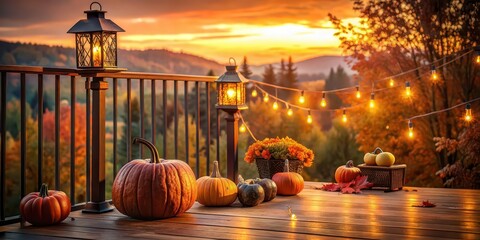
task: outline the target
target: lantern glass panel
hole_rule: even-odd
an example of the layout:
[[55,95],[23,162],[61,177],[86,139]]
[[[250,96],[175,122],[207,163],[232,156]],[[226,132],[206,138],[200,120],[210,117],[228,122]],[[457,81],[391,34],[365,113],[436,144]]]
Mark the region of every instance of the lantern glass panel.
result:
[[116,33],[104,32],[95,32],[91,33],[80,33],[76,34],[77,56],[77,66],[80,68],[96,67],[100,68],[105,67],[116,67],[117,63],[117,44]]
[[116,67],[117,65],[117,44],[116,33],[112,33],[104,32],[103,35],[103,59],[104,67]]
[[102,33],[100,32],[95,32],[97,33],[92,33],[92,56],[93,67],[102,67],[102,52],[103,47],[102,40]]
[[91,35],[88,33],[80,33],[76,34],[76,40],[77,60],[77,67],[90,67],[91,65],[91,43],[90,38],[91,40]]
[[219,83],[219,95],[218,104],[222,106],[236,106],[243,105],[245,102],[245,94],[243,86],[243,83]]

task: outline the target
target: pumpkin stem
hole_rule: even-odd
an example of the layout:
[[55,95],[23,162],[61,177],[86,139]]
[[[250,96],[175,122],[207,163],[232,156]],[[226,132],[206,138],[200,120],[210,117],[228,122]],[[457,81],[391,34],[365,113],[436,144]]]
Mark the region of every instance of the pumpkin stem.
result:
[[379,147],[375,148],[375,150],[371,153],[376,154],[377,154],[377,150],[378,151],[381,153],[384,151],[380,148]]
[[245,182],[244,178],[240,175],[239,174],[237,179],[239,184],[240,183],[244,183]]
[[154,144],[145,139],[137,137],[134,137],[132,143],[135,144],[142,144],[146,146],[150,151],[152,156],[152,163],[160,163],[161,161],[159,157],[158,151]]
[[346,168],[350,168],[354,167],[353,161],[352,160],[348,160],[350,161],[347,161],[346,166],[345,164]]
[[45,183],[44,182],[41,186],[40,190],[39,191],[39,196],[43,198],[47,197],[48,195],[48,185]]
[[218,161],[214,161],[213,164],[213,168],[212,172],[210,176],[212,178],[220,178],[222,177],[220,173],[218,165]]
[[287,159],[285,159],[284,172],[289,172],[289,160]]

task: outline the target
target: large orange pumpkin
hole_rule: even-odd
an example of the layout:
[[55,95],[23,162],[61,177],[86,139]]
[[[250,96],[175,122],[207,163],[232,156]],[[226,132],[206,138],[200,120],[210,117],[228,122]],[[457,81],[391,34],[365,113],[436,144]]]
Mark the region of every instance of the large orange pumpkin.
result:
[[71,204],[70,200],[66,194],[62,191],[48,190],[48,186],[44,183],[40,188],[39,192],[34,192],[30,193],[23,198],[20,203],[20,213],[23,219],[28,222],[34,225],[42,226],[46,225],[50,225],[62,222],[70,214],[71,208]]
[[178,160],[164,160],[159,158],[158,152],[153,144],[144,139],[138,138],[134,138],[133,143],[145,144],[152,154],[152,161],[141,159],[133,160],[124,165],[119,171],[114,181],[112,191],[112,199],[113,203],[119,212],[136,219],[160,219],[172,217],[182,213],[186,211],[192,207],[197,196],[196,178],[192,170],[185,162]]
[[361,175],[361,170],[353,165],[353,161],[349,160],[346,164],[339,167],[337,169],[335,173],[335,180],[339,183],[347,183],[353,181],[357,176]]
[[219,171],[218,165],[218,161],[214,161],[213,169],[211,175],[202,177],[197,180],[198,192],[197,201],[201,204],[207,206],[227,206],[231,204],[236,200],[237,196],[237,187],[235,183],[227,178],[222,177]]
[[304,181],[303,177],[299,174],[294,172],[289,172],[289,166],[288,159],[285,160],[284,172],[280,172],[275,174],[272,178],[272,180],[276,183],[277,187],[277,194],[280,195],[288,195],[286,196],[296,195],[302,191],[304,187]]

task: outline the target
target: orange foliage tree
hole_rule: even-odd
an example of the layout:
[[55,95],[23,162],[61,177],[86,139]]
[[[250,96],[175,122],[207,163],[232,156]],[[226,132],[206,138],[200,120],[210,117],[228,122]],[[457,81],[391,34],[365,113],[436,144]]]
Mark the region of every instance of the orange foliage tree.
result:
[[[358,78],[361,89],[367,89],[362,98],[367,100],[372,89],[391,88],[384,91],[376,92],[375,97],[377,107],[370,111],[365,100],[360,103],[364,106],[354,109],[349,113],[355,121],[350,121],[354,129],[358,132],[357,140],[363,152],[372,151],[377,145],[397,155],[397,162],[408,164],[407,179],[410,185],[433,186],[441,186],[441,182],[434,173],[457,160],[451,155],[436,153],[434,146],[433,137],[440,136],[448,138],[457,138],[466,125],[461,120],[463,108],[414,120],[415,139],[411,140],[406,136],[407,118],[420,114],[447,108],[480,96],[480,69],[474,66],[472,48],[480,44],[480,2],[472,0],[429,1],[406,0],[368,1],[354,0],[353,7],[362,19],[359,25],[346,24],[340,19],[330,14],[330,19],[337,29],[337,35],[350,62],[358,73]],[[414,68],[420,68],[393,79],[394,83],[392,88],[389,81],[376,81]],[[404,96],[403,90],[407,81],[411,82],[413,94],[410,98]],[[432,62],[437,66],[438,79],[431,79],[429,73]],[[352,96],[348,96],[343,99],[353,105],[360,102]],[[454,60],[465,52],[465,57]]]

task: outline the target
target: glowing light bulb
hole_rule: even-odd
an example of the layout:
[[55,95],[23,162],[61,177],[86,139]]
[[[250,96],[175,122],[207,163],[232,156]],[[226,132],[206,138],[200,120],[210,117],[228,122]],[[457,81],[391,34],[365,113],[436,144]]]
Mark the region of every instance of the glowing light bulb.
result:
[[307,123],[310,124],[312,124],[313,120],[312,116],[311,115],[310,111],[308,111]]
[[392,78],[390,78],[389,85],[390,87],[394,87],[395,83],[394,79]]
[[266,102],[270,101],[269,100],[269,96],[268,93],[265,93],[264,98],[263,96],[263,101]]
[[477,55],[476,58],[476,60],[475,60],[477,64],[480,64],[480,55]]
[[470,122],[473,118],[471,111],[471,107],[470,103],[467,103],[465,109],[466,110],[465,117],[465,121]]
[[239,132],[244,133],[246,132],[246,128],[245,124],[242,124],[239,129]]
[[290,116],[294,115],[293,114],[293,111],[290,107],[287,111],[287,115]]
[[347,121],[346,111],[344,108],[343,110],[342,120],[345,124]]
[[279,107],[277,102],[276,100],[273,104],[273,110],[278,110]]
[[435,83],[438,79],[438,74],[437,74],[435,66],[432,64],[431,69],[431,78]]
[[413,138],[414,136],[413,128],[413,124],[410,119],[408,122],[408,128],[409,128],[408,132],[408,136],[409,138]]
[[371,96],[369,103],[369,106],[372,110],[375,106],[375,101],[374,99],[375,95],[372,91]]
[[359,91],[359,86],[357,86],[356,89],[356,97],[358,100],[361,96],[360,89]]
[[256,89],[253,89],[252,94],[251,92],[252,97],[257,97],[258,95],[258,93]]
[[227,94],[228,98],[234,98],[236,94],[236,91],[233,89],[229,88],[227,91]]
[[304,104],[305,102],[304,91],[302,91],[300,96],[298,100],[298,101],[300,104]]
[[411,95],[411,91],[410,82],[407,81],[406,84],[406,89],[405,93],[407,97],[410,97]]
[[326,99],[326,95],[324,92],[322,98],[320,105],[322,106],[320,107],[326,107],[327,104]]

